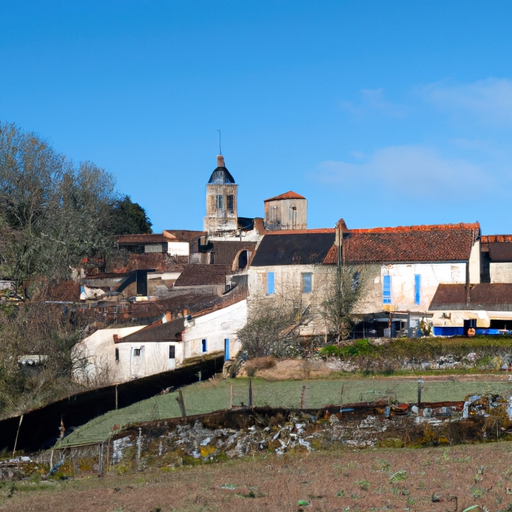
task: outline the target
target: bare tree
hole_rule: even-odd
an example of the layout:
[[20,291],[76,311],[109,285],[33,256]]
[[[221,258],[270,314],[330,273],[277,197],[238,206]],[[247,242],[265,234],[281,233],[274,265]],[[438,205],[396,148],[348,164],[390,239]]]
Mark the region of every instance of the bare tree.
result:
[[49,277],[67,277],[70,266],[74,266],[85,256],[107,252],[113,243],[111,224],[111,212],[116,200],[113,178],[105,171],[88,162],[75,166],[51,148],[48,143],[31,133],[24,132],[12,124],[0,124],[0,235],[3,248],[2,255],[7,264],[5,272],[20,279],[43,274]]
[[242,345],[242,352],[246,353],[248,359],[267,356],[283,357],[295,355],[299,350],[300,328],[308,322],[308,308],[302,304],[300,293],[291,293],[282,296],[264,297],[252,302],[249,308],[249,319],[247,324],[237,333]]
[[[82,327],[73,317],[73,313],[62,306],[46,304],[42,301],[33,301],[13,308],[0,307],[0,341],[2,345],[0,356],[0,409],[3,415],[15,412],[22,412],[31,407],[47,403],[68,394],[77,387],[70,381],[74,362],[71,355],[72,349],[82,336]],[[27,360],[32,360],[33,365],[22,364]]]
[[338,265],[334,271],[332,279],[327,282],[326,287],[324,291],[325,297],[320,307],[320,313],[330,326],[332,335],[335,339],[337,343],[348,338],[353,330],[354,324],[354,310],[363,297],[366,290],[369,279],[372,274],[371,267],[348,265]]

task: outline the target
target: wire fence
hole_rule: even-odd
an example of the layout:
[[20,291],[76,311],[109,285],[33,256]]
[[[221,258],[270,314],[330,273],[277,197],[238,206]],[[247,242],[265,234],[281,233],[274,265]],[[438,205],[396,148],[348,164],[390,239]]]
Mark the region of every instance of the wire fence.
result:
[[[137,403],[125,408],[111,411],[72,431],[59,445],[63,447],[103,442],[114,433],[127,425],[184,416],[192,416],[241,406],[270,407],[279,407],[293,409],[305,408],[310,409],[321,408],[327,405],[340,405],[351,403],[383,401],[416,403],[418,394],[418,386],[416,378],[383,378],[379,379],[296,381],[280,381],[270,382],[257,379],[232,379],[221,381],[210,380],[192,385],[174,392],[160,395]],[[507,397],[512,396],[512,381],[505,379],[494,379],[469,381],[446,376],[443,380],[426,380],[422,388],[422,402],[460,401],[469,395],[483,395],[492,394]]]

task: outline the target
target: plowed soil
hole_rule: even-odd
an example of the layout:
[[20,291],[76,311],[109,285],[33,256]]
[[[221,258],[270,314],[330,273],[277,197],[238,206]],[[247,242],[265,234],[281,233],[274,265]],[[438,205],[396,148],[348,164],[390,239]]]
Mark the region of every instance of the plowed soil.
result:
[[40,483],[21,482],[4,484],[0,491],[0,511],[97,511],[101,512],[236,511],[371,511],[461,511],[478,504],[473,510],[512,511],[512,443],[503,443],[417,449],[375,449],[304,454],[270,455],[197,467],[182,468],[171,471],[155,469],[141,473],[120,476],[94,477],[56,482]]

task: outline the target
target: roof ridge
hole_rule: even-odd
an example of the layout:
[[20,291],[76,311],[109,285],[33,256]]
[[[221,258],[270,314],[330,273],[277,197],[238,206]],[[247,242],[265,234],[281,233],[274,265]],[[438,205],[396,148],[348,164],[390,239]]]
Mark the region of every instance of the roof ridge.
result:
[[350,233],[384,233],[397,232],[420,231],[437,231],[446,230],[469,229],[479,229],[480,227],[479,222],[473,223],[444,224],[430,225],[416,225],[408,226],[386,227],[382,227],[362,229],[351,229],[346,232]]
[[482,236],[481,237],[481,242],[484,243],[507,242],[512,242],[512,235],[484,235]]
[[290,199],[306,199],[305,197],[295,192],[290,190],[290,191],[284,193],[264,200],[264,202],[273,201],[273,200]]
[[308,229],[286,230],[282,230],[270,231],[264,234],[265,236],[269,235],[273,236],[274,235],[279,235],[304,234],[327,233],[335,233],[335,228],[319,228],[317,229]]

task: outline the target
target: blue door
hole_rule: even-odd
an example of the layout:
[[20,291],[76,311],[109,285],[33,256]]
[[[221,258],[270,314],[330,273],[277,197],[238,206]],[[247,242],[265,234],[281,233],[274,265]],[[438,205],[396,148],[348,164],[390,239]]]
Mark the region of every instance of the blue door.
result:
[[229,360],[230,358],[230,341],[229,339],[225,339],[224,342],[224,349],[225,353],[224,357],[225,361]]

